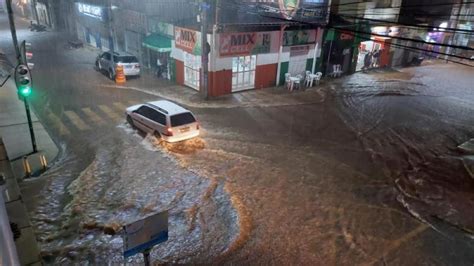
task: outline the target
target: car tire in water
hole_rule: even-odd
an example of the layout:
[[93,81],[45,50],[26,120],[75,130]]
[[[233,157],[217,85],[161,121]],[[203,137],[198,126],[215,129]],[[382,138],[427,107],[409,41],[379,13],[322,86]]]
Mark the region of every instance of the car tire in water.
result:
[[114,80],[115,78],[115,77],[112,70],[110,69],[109,68],[108,75],[111,80]]
[[132,128],[132,129],[136,129],[135,124],[134,126],[133,120],[128,114],[126,119],[128,123],[129,123]]
[[155,132],[154,130],[153,135],[160,143],[162,139],[162,138],[160,133],[156,131]]

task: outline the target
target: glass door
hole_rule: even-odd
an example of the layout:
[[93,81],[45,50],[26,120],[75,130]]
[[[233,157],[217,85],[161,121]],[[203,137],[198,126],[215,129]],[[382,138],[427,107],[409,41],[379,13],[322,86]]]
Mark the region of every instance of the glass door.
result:
[[184,62],[185,70],[185,84],[197,90],[199,90],[200,82],[200,76],[201,60],[200,56],[196,56],[192,54],[184,52],[185,58]]
[[241,56],[233,58],[232,71],[233,76],[232,79],[232,92],[239,91],[254,88],[255,80],[256,59],[256,55],[251,55],[249,56]]

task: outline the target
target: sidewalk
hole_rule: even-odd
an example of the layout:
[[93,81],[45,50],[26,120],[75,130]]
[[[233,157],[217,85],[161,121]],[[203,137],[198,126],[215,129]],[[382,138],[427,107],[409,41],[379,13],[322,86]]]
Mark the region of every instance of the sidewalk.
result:
[[[10,222],[16,224],[21,233],[19,238],[15,242],[17,248],[18,256],[22,265],[41,265],[41,259],[39,255],[40,250],[36,241],[36,237],[33,229],[31,225],[28,213],[23,201],[18,182],[21,182],[25,174],[23,166],[22,157],[27,156],[33,173],[40,171],[41,167],[39,156],[44,155],[49,163],[53,161],[58,154],[58,149],[32,110],[32,119],[37,143],[38,153],[32,154],[32,148],[29,130],[25,110],[24,103],[18,99],[13,78],[10,78],[0,89],[0,158],[2,159],[0,165],[0,171],[6,177],[7,187],[5,194],[6,207]],[[3,82],[11,67],[4,55],[0,54],[0,76]]]
[[225,108],[248,107],[262,107],[283,106],[312,104],[324,102],[326,95],[327,84],[323,81],[318,85],[308,88],[302,86],[301,90],[288,91],[284,86],[249,90],[216,97],[206,100],[202,96],[198,91],[188,87],[179,85],[164,79],[159,79],[149,70],[143,70],[140,78],[127,80],[126,84],[120,85],[102,85],[105,87],[111,87],[134,90],[154,95],[188,106],[198,108]]
[[[188,87],[180,85],[168,80],[157,78],[151,69],[142,68],[141,76],[138,78],[129,78],[124,85],[119,85],[109,80],[104,76],[104,84],[100,86],[133,90],[153,95],[173,101],[190,107],[201,108],[224,108],[247,107],[263,107],[312,104],[324,102],[325,96],[325,89],[328,85],[322,80],[319,86],[315,84],[312,88],[305,88],[303,85],[303,90],[297,90],[290,93],[284,86],[268,88],[248,90],[212,98],[208,100],[203,99],[198,91]],[[81,48],[68,50],[68,56],[72,58],[81,58],[81,62],[93,65],[100,50],[86,44]]]

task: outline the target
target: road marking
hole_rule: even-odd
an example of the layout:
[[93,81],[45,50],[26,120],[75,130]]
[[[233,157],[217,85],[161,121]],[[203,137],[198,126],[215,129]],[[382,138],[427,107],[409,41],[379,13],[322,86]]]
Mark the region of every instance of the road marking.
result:
[[103,112],[110,118],[113,120],[117,121],[120,120],[120,117],[111,109],[107,106],[103,105],[99,105],[98,108]]
[[65,111],[65,114],[74,125],[76,127],[80,130],[88,130],[92,129],[73,111]]
[[113,105],[123,113],[125,112],[127,107],[123,104],[120,102],[114,102]]
[[84,108],[82,108],[82,111],[87,115],[89,119],[95,123],[100,124],[104,124],[105,122],[101,117],[94,112],[88,107]]
[[62,136],[66,135],[70,135],[71,133],[67,128],[62,122],[59,117],[57,117],[54,113],[50,112],[48,116],[49,119],[53,121],[53,122],[59,130],[59,134]]

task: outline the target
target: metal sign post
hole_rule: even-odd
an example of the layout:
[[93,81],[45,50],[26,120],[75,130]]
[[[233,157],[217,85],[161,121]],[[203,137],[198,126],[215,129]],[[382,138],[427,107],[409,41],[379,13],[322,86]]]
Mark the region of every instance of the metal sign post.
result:
[[153,247],[158,244],[168,240],[168,211],[164,211],[132,223],[123,227],[124,232],[123,236],[124,242],[124,257],[126,258],[141,253],[143,254],[145,263],[146,266],[150,265],[150,252]]

